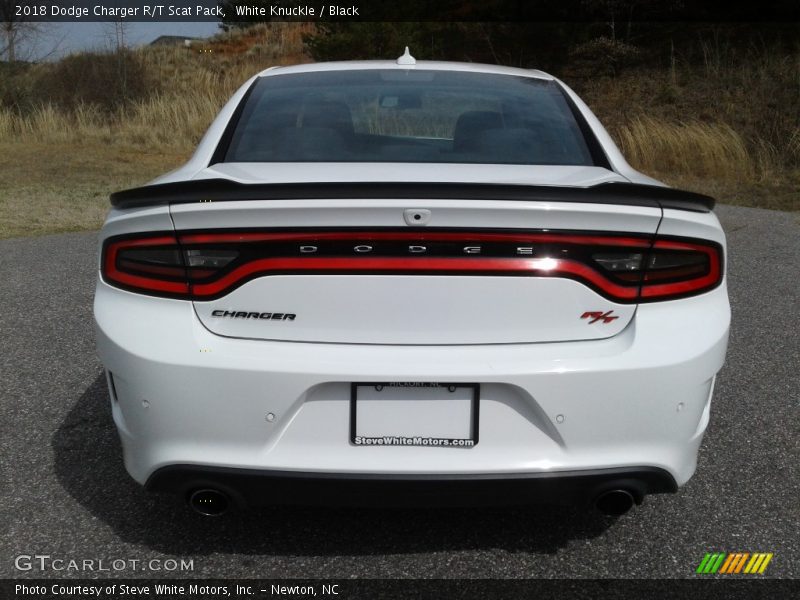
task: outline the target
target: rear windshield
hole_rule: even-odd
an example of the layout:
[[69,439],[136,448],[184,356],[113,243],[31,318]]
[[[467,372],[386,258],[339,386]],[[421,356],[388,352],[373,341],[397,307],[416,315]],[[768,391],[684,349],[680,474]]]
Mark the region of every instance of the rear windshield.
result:
[[225,162],[389,162],[566,165],[594,165],[592,157],[580,128],[561,90],[554,82],[506,75],[444,71],[359,70],[323,72],[270,76],[259,79],[247,100],[224,155]]

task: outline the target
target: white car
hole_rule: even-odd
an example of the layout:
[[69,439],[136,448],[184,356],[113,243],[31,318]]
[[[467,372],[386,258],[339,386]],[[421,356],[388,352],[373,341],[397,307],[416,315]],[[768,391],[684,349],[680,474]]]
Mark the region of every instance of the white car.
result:
[[94,312],[98,351],[107,372],[112,409],[130,476],[151,490],[177,492],[202,514],[217,515],[231,506],[291,503],[587,503],[607,513],[623,513],[649,493],[674,492],[691,478],[709,414],[715,378],[725,359],[730,317],[725,277],[725,238],[708,197],[672,189],[630,168],[590,109],[563,83],[544,72],[473,64],[416,61],[407,53],[396,61],[325,63],[267,69],[244,84],[222,110],[186,165],[140,188],[118,192],[102,232]]

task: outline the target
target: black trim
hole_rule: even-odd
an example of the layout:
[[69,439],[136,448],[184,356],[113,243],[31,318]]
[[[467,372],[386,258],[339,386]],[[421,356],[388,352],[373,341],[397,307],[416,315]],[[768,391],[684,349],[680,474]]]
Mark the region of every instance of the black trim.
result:
[[556,81],[556,87],[560,91],[572,114],[583,136],[593,162],[597,166],[603,167],[609,170],[613,170],[610,162],[603,148],[585,117],[572,98],[561,83]]
[[107,371],[109,384],[110,384],[110,389],[111,397],[114,402],[118,402],[118,397],[116,388],[113,374],[111,371]]
[[248,88],[233,113],[217,145],[208,165],[209,166],[219,163],[224,162],[234,134],[248,100],[260,78],[256,78]]
[[438,199],[540,201],[612,204],[668,208],[697,212],[711,212],[716,200],[703,194],[665,187],[621,182],[604,183],[589,187],[570,187],[497,184],[380,182],[260,184],[243,184],[226,179],[216,178],[157,184],[116,192],[110,195],[111,204],[118,208],[129,208],[168,204],[260,200],[327,199]]
[[674,478],[665,470],[649,466],[539,473],[452,474],[363,474],[244,469],[209,466],[176,464],[160,468],[149,477],[144,487],[151,491],[174,493],[186,498],[194,489],[218,489],[228,494],[239,507],[266,505],[385,506],[521,505],[550,503],[588,505],[598,494],[611,489],[627,488],[639,503],[649,493],[675,493],[678,488]]

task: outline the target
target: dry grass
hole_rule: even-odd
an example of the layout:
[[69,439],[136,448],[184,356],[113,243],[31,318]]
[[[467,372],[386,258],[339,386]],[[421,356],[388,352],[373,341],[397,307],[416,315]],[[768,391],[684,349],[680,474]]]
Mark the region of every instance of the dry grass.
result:
[[165,147],[186,150],[193,148],[199,141],[202,135],[227,99],[218,94],[209,93],[196,95],[191,97],[162,95],[140,102],[128,109],[121,120],[122,124],[115,133],[131,146],[141,148]]
[[773,147],[763,143],[751,151],[738,132],[725,123],[671,122],[649,117],[638,117],[612,131],[612,135],[629,161],[634,167],[675,187],[696,191],[713,196],[723,203],[779,210],[800,211],[800,170],[781,166],[781,158]]
[[612,135],[631,164],[636,168],[675,187],[696,191],[710,195],[725,203],[780,210],[800,211],[800,171],[782,166],[774,148],[764,144],[751,151],[740,134],[726,123],[670,122],[648,117],[638,117],[612,131]]
[[0,238],[93,229],[100,227],[109,208],[108,195],[110,191],[141,185],[161,173],[177,166],[186,160],[188,154],[179,152],[153,154],[120,146],[91,143],[85,144],[70,142],[44,142],[10,143],[0,141],[0,161],[4,165],[0,172]]
[[12,137],[14,128],[18,120],[18,118],[9,111],[0,109],[0,139],[9,139]]
[[740,135],[725,123],[680,122],[670,122],[648,117],[636,117],[629,123],[618,128],[615,132],[615,136],[623,152],[632,165],[644,171],[654,171],[671,172],[676,174],[727,179],[735,181],[752,181],[759,167],[749,153]]
[[106,120],[94,106],[79,106],[75,111],[67,112],[58,109],[51,105],[42,105],[24,115],[16,114],[0,108],[0,132],[4,140],[23,143],[34,142],[50,143],[77,142],[90,138],[101,138],[108,135],[109,126]]

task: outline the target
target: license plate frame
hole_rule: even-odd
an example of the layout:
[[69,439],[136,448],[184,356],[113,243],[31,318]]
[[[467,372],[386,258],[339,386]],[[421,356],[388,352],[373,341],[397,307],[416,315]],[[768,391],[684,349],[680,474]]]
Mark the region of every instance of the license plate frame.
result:
[[[350,407],[350,422],[349,435],[351,445],[362,447],[391,446],[467,448],[475,447],[479,442],[480,400],[480,384],[476,383],[450,382],[388,382],[384,381],[370,382],[351,382]],[[470,396],[470,411],[469,438],[457,438],[409,435],[410,436],[398,435],[360,436],[358,432],[358,392],[361,387],[384,388],[403,388],[418,389],[423,388],[456,389],[463,388],[469,390]],[[387,438],[394,438],[393,443],[370,441]]]

